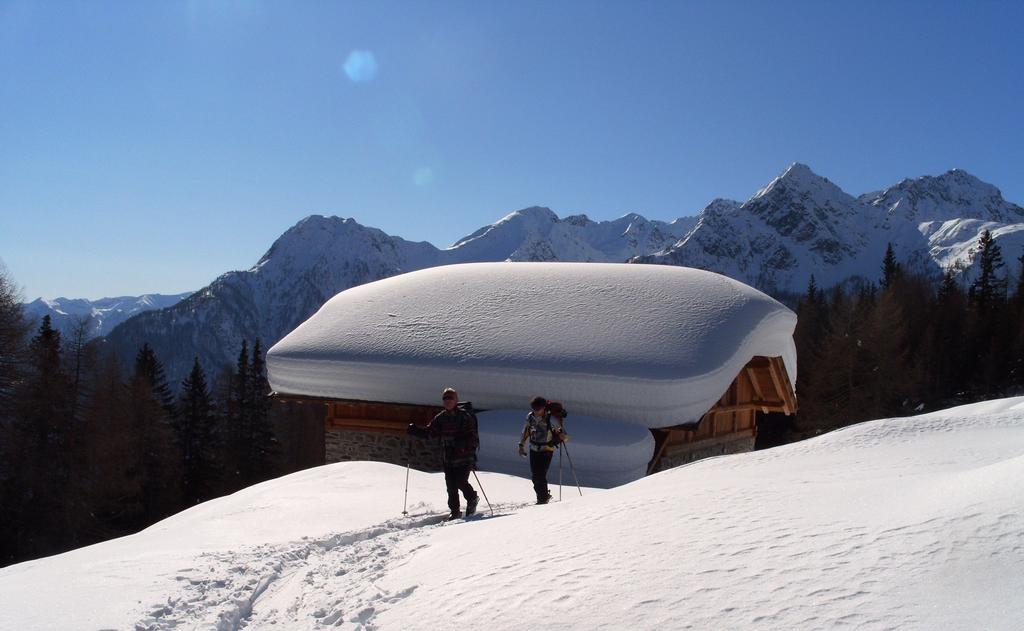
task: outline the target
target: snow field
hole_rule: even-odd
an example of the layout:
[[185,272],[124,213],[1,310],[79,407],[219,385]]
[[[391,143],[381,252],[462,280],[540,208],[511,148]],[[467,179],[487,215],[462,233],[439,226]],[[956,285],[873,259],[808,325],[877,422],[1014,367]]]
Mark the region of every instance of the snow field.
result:
[[585,489],[583,498],[566,493],[564,503],[533,507],[530,481],[494,473],[479,474],[499,516],[442,525],[444,493],[441,475],[411,472],[409,519],[400,516],[405,469],[379,463],[342,463],[296,473],[193,508],[135,535],[61,555],[0,569],[0,629],[194,628],[365,629],[433,629],[491,627],[506,629],[719,629],[723,628],[1020,629],[1024,622],[1024,397],[980,404],[912,418],[872,421],[782,448],[709,459],[608,490]]
[[498,620],[502,628],[517,629],[569,627],[595,629],[648,628],[722,628],[1019,629],[1024,623],[1024,477],[1024,399],[921,417],[870,422],[784,448],[702,461],[545,511],[481,524],[465,531],[438,532],[430,545],[380,583],[386,590],[418,584],[418,595],[378,615],[380,628],[431,629],[431,612],[445,611],[454,629]]

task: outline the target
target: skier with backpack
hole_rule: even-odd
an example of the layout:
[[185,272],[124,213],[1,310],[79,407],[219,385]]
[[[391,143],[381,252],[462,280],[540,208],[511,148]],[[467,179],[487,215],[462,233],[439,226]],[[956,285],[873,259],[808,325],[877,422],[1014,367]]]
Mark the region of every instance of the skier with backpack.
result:
[[[547,476],[555,448],[566,439],[562,426],[552,422],[552,415],[548,410],[549,403],[545,398],[538,396],[531,401],[531,411],[527,416],[521,439],[518,445],[518,454],[523,457],[527,455],[525,447],[528,440],[531,475],[538,504],[547,504],[552,497],[548,487]],[[559,411],[565,412],[559,403]]]
[[479,446],[479,437],[476,417],[469,402],[460,405],[457,391],[453,388],[445,388],[442,394],[443,411],[436,415],[428,425],[423,427],[410,423],[406,432],[423,439],[430,438],[440,439],[443,448],[444,470],[450,513],[448,520],[458,519],[462,514],[460,507],[459,490],[466,499],[466,516],[476,513],[479,496],[469,481],[469,477],[476,465],[476,453]]

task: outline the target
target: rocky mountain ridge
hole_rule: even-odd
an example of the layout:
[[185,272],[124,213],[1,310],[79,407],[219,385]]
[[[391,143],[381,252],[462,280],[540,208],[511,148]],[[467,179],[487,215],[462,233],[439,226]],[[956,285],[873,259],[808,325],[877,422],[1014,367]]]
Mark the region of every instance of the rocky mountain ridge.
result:
[[1017,257],[1024,246],[1024,208],[1003,199],[998,189],[957,168],[940,175],[906,179],[884,190],[854,197],[801,163],[795,163],[744,203],[715,199],[700,213],[696,227],[673,246],[651,255],[635,257],[630,262],[689,266],[717,271],[773,294],[802,292],[813,273],[819,286],[827,286],[855,278],[876,281],[887,244],[891,243],[898,258],[908,269],[938,275],[951,266],[971,277],[975,243],[983,230],[990,230],[1009,259]]
[[744,202],[716,198],[696,216],[668,222],[649,220],[633,212],[615,220],[596,222],[581,214],[560,218],[548,208],[534,207],[516,211],[442,249],[425,242],[411,242],[346,218],[310,215],[285,232],[250,270],[225,273],[206,287],[171,307],[142,313],[114,329],[106,340],[121,356],[131,357],[143,342],[150,342],[174,379],[184,375],[196,356],[209,368],[231,364],[243,339],[260,338],[266,349],[317,310],[327,299],[351,286],[435,265],[480,261],[586,261],[652,263],[690,266],[716,271],[777,295],[802,292],[812,272],[821,287],[857,277],[876,281],[886,244],[891,243],[906,266],[937,274],[952,264],[970,274],[976,240],[982,229],[991,230],[1004,251],[1012,273],[1017,274],[1015,258],[1024,244],[1024,209],[1003,199],[998,189],[960,170],[903,181],[881,191],[855,197],[797,162]]

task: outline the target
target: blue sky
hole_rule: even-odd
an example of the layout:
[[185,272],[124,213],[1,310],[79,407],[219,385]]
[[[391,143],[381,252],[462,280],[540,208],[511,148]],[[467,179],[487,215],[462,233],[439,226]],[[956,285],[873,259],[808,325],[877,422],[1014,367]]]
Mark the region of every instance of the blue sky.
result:
[[227,270],[249,268],[283,231],[310,213],[345,215],[405,238],[445,245],[517,208],[544,204],[562,216],[580,212],[603,220],[634,211],[659,220],[695,214],[715,196],[745,199],[794,160],[804,162],[854,195],[907,178],[962,167],[999,187],[1008,199],[1024,205],[1024,2],[530,2],[503,3],[269,2],[0,2],[0,257],[29,299],[41,296],[97,297],[197,289]]

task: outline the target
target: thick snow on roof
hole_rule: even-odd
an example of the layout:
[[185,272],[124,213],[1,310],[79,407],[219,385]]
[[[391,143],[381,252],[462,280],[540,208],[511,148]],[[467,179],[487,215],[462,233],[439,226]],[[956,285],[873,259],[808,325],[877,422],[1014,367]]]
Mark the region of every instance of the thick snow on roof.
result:
[[[411,471],[408,480],[409,517],[402,518],[406,468],[382,463],[346,462],[303,471],[206,502],[133,535],[59,555],[0,568],[0,629],[322,629],[686,629],[1021,629],[1024,625],[1024,396],[915,417],[868,422],[785,447],[704,460],[613,489],[563,492],[564,502],[534,507],[530,481],[482,471],[470,483],[485,490],[496,512],[465,521],[439,523],[446,509],[443,475]],[[572,452],[579,468],[587,456]]]
[[296,395],[436,405],[442,387],[452,386],[480,409],[522,409],[531,396],[540,395],[561,400],[578,413],[657,427],[696,421],[717,401],[743,366],[754,356],[783,356],[792,382],[797,378],[792,335],[797,317],[788,308],[749,286],[714,273],[670,266],[584,263],[477,263],[430,268],[359,286],[340,293],[268,351],[269,380],[274,391]]

